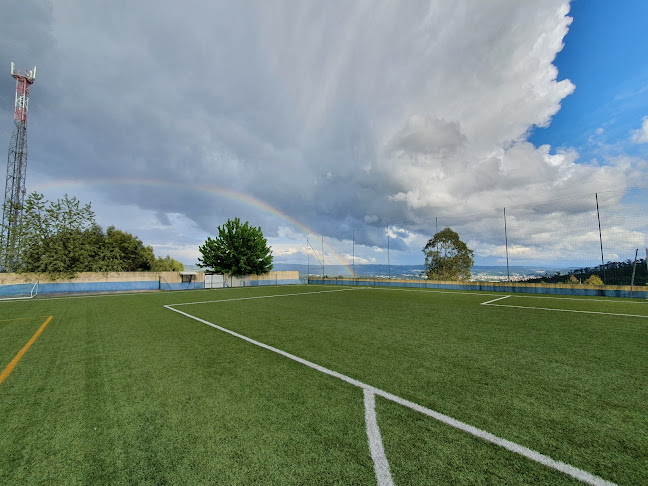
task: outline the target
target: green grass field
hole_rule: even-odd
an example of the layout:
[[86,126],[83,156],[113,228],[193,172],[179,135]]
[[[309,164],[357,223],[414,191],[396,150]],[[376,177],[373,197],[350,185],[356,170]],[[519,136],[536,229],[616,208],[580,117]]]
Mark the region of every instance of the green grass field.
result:
[[[455,420],[590,474],[593,483],[648,484],[648,302],[493,294],[310,285],[56,298],[0,302],[0,373],[49,318],[53,318],[0,384],[0,484],[378,484],[366,420],[364,386],[375,392],[375,416],[393,484],[578,484],[572,476],[488,441],[395,401],[391,396]],[[198,318],[342,375],[341,379],[205,324]]]

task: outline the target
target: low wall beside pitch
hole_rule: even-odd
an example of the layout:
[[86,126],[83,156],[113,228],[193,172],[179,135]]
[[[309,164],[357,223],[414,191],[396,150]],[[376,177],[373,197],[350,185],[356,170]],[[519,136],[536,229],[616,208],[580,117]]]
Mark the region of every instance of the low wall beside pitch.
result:
[[0,274],[0,296],[20,295],[25,293],[25,288],[38,281],[38,294],[44,294],[104,292],[137,291],[174,290],[204,288],[204,273],[198,271],[193,274],[191,282],[183,282],[183,272],[82,272],[71,278],[52,278],[47,275],[39,274]]
[[[29,295],[34,283],[38,282],[38,294],[45,294],[82,293],[105,292],[188,290],[205,288],[205,272],[200,272],[182,271],[184,272],[110,272],[102,273],[86,272],[80,273],[72,278],[55,278],[42,274],[0,274],[0,297],[8,297]],[[275,285],[288,285],[306,283],[300,279],[298,271],[278,271],[262,275],[253,275],[237,277],[226,275],[223,280],[223,288],[232,287],[237,287]]]

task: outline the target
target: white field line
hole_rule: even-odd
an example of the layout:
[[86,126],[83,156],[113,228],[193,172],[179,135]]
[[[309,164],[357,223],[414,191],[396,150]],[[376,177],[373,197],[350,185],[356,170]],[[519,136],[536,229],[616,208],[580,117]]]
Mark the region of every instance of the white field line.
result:
[[614,313],[594,311],[580,310],[566,309],[562,309],[539,307],[525,306],[502,304],[494,304],[486,302],[481,304],[482,305],[501,307],[514,308],[526,309],[539,310],[561,312],[582,313],[591,314],[606,315],[627,317],[631,317],[648,318],[648,315],[637,315],[621,313]]
[[588,301],[597,302],[609,302],[629,304],[641,304],[645,305],[648,304],[648,301],[636,299],[630,300],[622,300],[621,298],[613,299],[605,299],[595,298],[590,296],[572,297],[560,297],[556,296],[536,295],[524,295],[512,294],[512,296],[523,298],[547,299],[558,300]]
[[340,373],[329,369],[279,349],[260,342],[200,318],[174,308],[174,304],[163,306],[168,309],[255,345],[278,354],[323,373],[365,390],[433,418],[439,421],[515,453],[592,485],[601,486],[610,486],[615,484],[590,473],[518,444],[499,437],[480,429],[387,392],[369,385]]
[[374,468],[378,486],[393,486],[394,484],[390,471],[389,464],[386,457],[376,416],[375,407],[375,394],[366,388],[362,389],[364,394],[365,417],[368,440],[371,454],[374,464]]
[[[38,301],[58,300],[79,299],[113,297],[137,296],[150,295],[161,295],[161,291],[155,290],[142,290],[138,291],[117,291],[108,293],[109,291],[101,293],[90,293],[86,295],[63,296],[57,297],[40,297],[34,299]],[[184,292],[206,292],[224,290],[228,290],[255,289],[269,287],[283,287],[280,285],[266,285],[268,286],[246,287],[241,287],[217,289],[196,289],[181,291]],[[329,287],[331,286],[318,285],[308,285],[312,288],[317,287]],[[31,299],[31,298],[24,297],[19,300]],[[3,300],[8,300],[10,299],[0,299],[0,303]],[[10,300],[16,301],[18,299],[14,298]],[[41,295],[51,295],[49,294],[38,294]],[[308,294],[313,292],[304,292]],[[299,284],[295,284],[294,286],[301,285]]]
[[489,305],[493,302],[499,301],[508,298],[512,296],[510,295],[505,295],[505,296],[494,299],[480,304],[483,305]]
[[[514,293],[510,295],[515,297],[524,298],[552,299],[557,300],[569,300],[595,302],[604,302],[627,303],[648,305],[648,301],[636,299],[631,300],[613,299],[601,299],[590,296],[572,297],[549,296],[543,295],[527,295]],[[494,293],[483,291],[476,291],[472,292],[464,291],[442,290],[435,289],[415,288],[395,288],[383,287],[363,286],[366,288],[375,290],[394,291],[417,292],[423,292],[447,294],[470,295],[490,296],[501,295],[501,292]]]
[[[87,295],[59,296],[61,297],[34,297],[33,299],[39,302],[41,301],[58,300],[83,299],[91,298],[114,297],[153,295],[159,295],[162,293],[157,290],[145,290],[143,291],[121,291],[111,292],[107,291],[103,293],[90,293]],[[49,295],[47,294],[38,294],[41,295]],[[201,291],[204,289],[200,289],[197,291]]]
[[35,297],[29,296],[24,296],[22,297],[10,297],[0,298],[0,301],[16,301],[23,300],[32,299]]
[[467,291],[440,290],[436,289],[418,288],[401,288],[383,287],[361,286],[368,289],[376,290],[391,291],[414,292],[421,292],[436,293],[447,294],[468,295],[493,296],[497,295],[501,295],[501,292],[495,293],[490,293],[483,291],[475,291],[471,292]]
[[[261,299],[282,297],[291,296],[306,295],[327,293],[340,292],[359,290],[364,290],[360,287],[356,288],[346,288],[342,289],[318,291],[310,292],[304,292],[283,294],[269,295],[246,297],[226,299],[181,303],[175,304],[171,304],[172,306],[193,305],[197,304],[218,303],[233,301],[252,300]],[[163,307],[169,307],[168,305]]]

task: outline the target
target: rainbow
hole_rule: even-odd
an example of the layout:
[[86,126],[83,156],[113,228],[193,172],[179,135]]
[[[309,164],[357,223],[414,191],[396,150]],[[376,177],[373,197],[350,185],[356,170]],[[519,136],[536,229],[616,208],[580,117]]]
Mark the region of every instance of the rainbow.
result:
[[[41,191],[48,189],[64,187],[93,186],[138,186],[188,189],[224,198],[242,203],[276,217],[289,223],[307,235],[316,235],[315,231],[289,215],[265,202],[250,195],[226,188],[196,184],[186,184],[150,179],[108,178],[110,179],[72,179],[36,184],[30,187],[30,191]],[[329,245],[324,243],[326,254],[332,255],[338,264],[342,266],[349,275],[353,275],[353,270],[349,263]]]

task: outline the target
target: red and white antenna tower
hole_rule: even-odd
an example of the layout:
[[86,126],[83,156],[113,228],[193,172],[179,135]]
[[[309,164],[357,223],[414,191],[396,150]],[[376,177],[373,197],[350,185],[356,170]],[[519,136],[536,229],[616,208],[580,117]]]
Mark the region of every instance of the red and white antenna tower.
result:
[[0,235],[0,271],[15,271],[19,263],[19,230],[22,220],[22,209],[26,192],[27,146],[27,120],[29,96],[29,89],[36,77],[36,66],[30,71],[17,70],[12,61],[11,66],[11,75],[16,81],[16,88],[14,114],[14,126],[10,141],[8,156],[2,223]]

